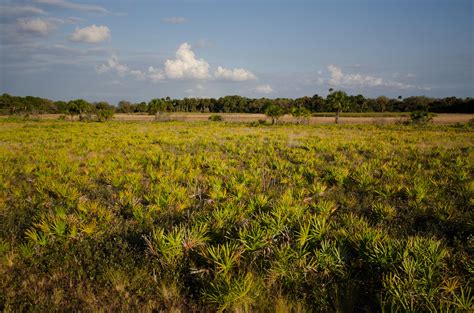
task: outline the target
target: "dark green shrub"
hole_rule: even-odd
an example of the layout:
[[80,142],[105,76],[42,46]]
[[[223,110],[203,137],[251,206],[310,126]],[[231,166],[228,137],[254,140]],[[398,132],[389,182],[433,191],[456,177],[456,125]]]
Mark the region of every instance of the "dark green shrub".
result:
[[280,117],[284,115],[284,113],[283,108],[277,105],[269,105],[265,110],[265,114],[270,117],[272,118],[272,125],[276,123]]
[[208,120],[211,121],[223,121],[223,117],[221,115],[217,114],[212,114],[214,115],[209,116]]
[[433,115],[430,113],[426,111],[415,111],[411,113],[410,116],[409,122],[412,124],[425,124],[431,122],[432,120]]
[[100,102],[95,105],[95,112],[97,116],[98,121],[101,122],[106,121],[112,118],[114,114],[114,109],[111,105],[106,102]]

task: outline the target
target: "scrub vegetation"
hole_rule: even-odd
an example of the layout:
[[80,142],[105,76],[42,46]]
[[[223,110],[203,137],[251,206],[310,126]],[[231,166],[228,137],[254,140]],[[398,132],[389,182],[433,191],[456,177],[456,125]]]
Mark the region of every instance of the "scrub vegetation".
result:
[[379,311],[394,312],[447,311],[472,312],[474,185],[472,178],[474,154],[472,126],[397,125],[269,125],[217,122],[167,122],[129,123],[123,122],[11,121],[5,120],[0,123],[0,277],[0,310],[5,311],[238,311],[303,312]]

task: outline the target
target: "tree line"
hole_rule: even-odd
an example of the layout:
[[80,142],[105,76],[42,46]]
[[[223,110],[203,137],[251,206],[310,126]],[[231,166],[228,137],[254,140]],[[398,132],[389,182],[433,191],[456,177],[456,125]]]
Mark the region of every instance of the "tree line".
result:
[[405,112],[422,111],[438,113],[474,113],[474,98],[460,98],[456,97],[436,98],[421,96],[390,98],[383,96],[375,98],[366,98],[362,95],[348,95],[344,92],[331,90],[327,97],[316,95],[310,97],[306,96],[294,99],[288,98],[277,98],[273,99],[263,98],[256,99],[234,95],[217,98],[194,98],[172,99],[170,97],[153,99],[148,102],[133,103],[128,101],[122,100],[115,106],[103,101],[91,103],[81,99],[67,101],[54,101],[38,97],[27,96],[25,97],[13,96],[6,93],[0,96],[0,114],[64,114],[72,117],[87,114],[94,114],[106,119],[114,113],[140,113],[155,114],[159,112],[199,112],[222,113],[265,113],[272,110],[276,110],[282,113],[301,113],[334,112]]

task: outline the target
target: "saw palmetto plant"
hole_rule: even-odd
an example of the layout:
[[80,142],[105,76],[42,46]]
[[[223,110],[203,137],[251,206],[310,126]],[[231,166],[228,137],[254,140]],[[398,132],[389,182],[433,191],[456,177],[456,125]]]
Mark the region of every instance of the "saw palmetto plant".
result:
[[424,312],[429,311],[472,311],[473,245],[472,241],[474,192],[472,176],[474,155],[472,133],[469,129],[446,126],[355,125],[351,126],[283,125],[252,127],[246,124],[202,122],[130,123],[69,123],[61,121],[9,122],[1,121],[0,126],[0,295],[0,309],[6,311],[36,310],[41,311],[224,311],[244,312],[261,311],[323,312],[368,311]]

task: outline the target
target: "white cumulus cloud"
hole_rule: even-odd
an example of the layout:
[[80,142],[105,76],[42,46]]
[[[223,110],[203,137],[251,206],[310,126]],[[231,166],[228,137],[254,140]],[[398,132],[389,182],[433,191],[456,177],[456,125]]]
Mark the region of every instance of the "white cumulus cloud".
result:
[[110,38],[110,29],[106,26],[102,26],[93,25],[82,28],[76,28],[73,34],[69,38],[71,41],[91,43],[96,43],[101,42]]
[[221,66],[218,66],[218,67],[214,74],[215,78],[218,79],[226,80],[231,81],[243,81],[254,80],[258,78],[251,72],[242,68],[228,69]]
[[116,73],[117,74],[122,77],[129,73],[130,71],[129,67],[126,65],[122,64],[118,61],[118,57],[116,55],[112,55],[111,58],[108,59],[106,64],[103,64],[97,67],[96,70],[99,73],[103,73],[111,71]]
[[24,32],[38,34],[43,36],[48,34],[51,30],[55,29],[55,24],[50,21],[44,19],[38,18],[21,18],[17,20],[17,26],[19,31]]
[[192,79],[205,79],[209,78],[209,64],[203,59],[197,59],[194,53],[191,49],[191,46],[187,43],[181,44],[176,53],[176,59],[169,59],[165,61],[165,72],[167,77],[171,79],[181,79],[185,78]]
[[342,72],[341,68],[331,64],[327,67],[330,74],[329,84],[334,85],[357,85],[373,87],[377,86],[381,86],[385,84],[384,80],[381,78],[372,76],[356,74],[346,74]]
[[264,94],[269,94],[274,92],[274,89],[268,84],[264,84],[262,85],[258,85],[255,89],[256,92]]
[[139,70],[131,70],[130,69],[129,74],[137,80],[140,81],[145,81],[147,77],[146,74]]
[[[196,80],[225,80],[238,82],[258,79],[255,75],[249,71],[241,68],[229,69],[219,66],[212,76],[209,71],[210,66],[208,62],[201,58],[197,58],[188,43],[184,43],[179,46],[174,59],[167,59],[164,63],[164,68],[157,68],[150,66],[144,71],[137,69],[132,69],[128,66],[119,62],[117,56],[113,55],[103,64],[96,67],[96,71],[100,74],[108,72],[112,72],[120,76],[130,76],[138,80],[144,81],[159,82],[167,80],[179,80],[183,79]],[[267,93],[274,91],[269,85],[262,85],[258,92]],[[195,89],[200,90],[204,89],[203,85],[197,84]]]
[[96,68],[97,73],[101,74],[105,73],[110,72],[121,77],[130,76],[139,81],[147,81],[158,82],[166,78],[162,70],[150,66],[147,71],[143,71],[136,69],[131,69],[128,65],[121,63],[116,55],[112,55],[105,63],[98,66]]
[[155,68],[152,66],[151,65],[148,69],[148,78],[153,82],[158,82],[165,79],[165,76],[162,70],[160,69]]
[[344,73],[340,67],[330,64],[327,68],[329,72],[330,76],[327,81],[330,85],[337,86],[346,86],[353,87],[351,86],[368,87],[384,87],[400,89],[409,89],[413,88],[420,89],[425,89],[416,86],[396,81],[383,79],[384,78],[369,75],[355,74],[350,74]]

